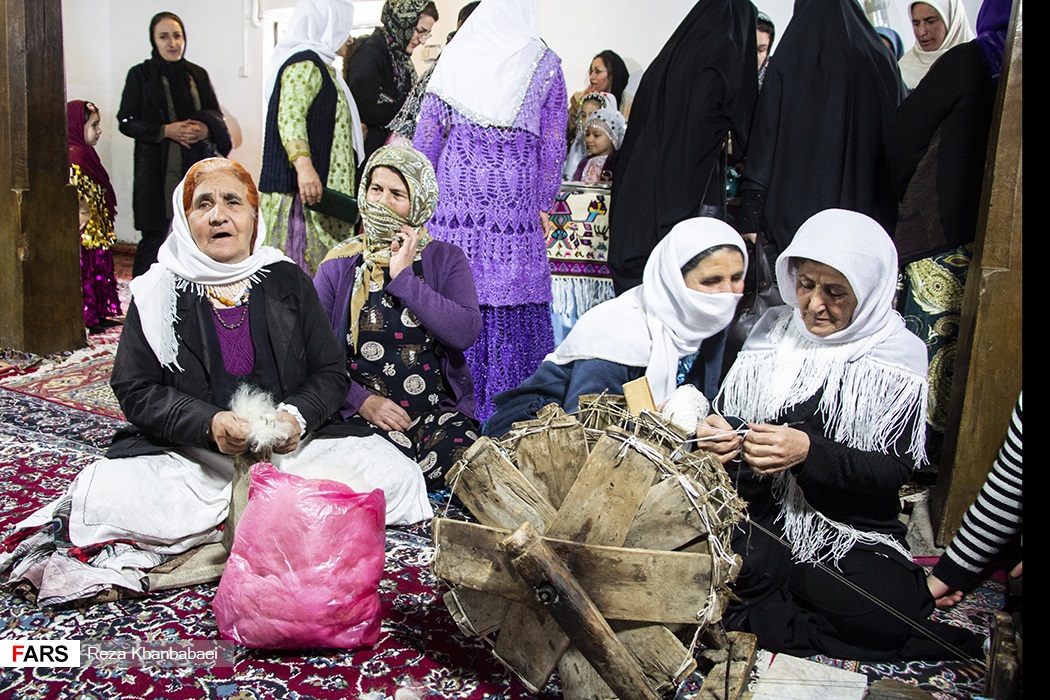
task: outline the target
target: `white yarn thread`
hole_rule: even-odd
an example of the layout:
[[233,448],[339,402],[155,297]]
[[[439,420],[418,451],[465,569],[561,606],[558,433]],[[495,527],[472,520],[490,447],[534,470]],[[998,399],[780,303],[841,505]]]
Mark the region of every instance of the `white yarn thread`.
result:
[[269,449],[290,438],[287,425],[278,421],[276,404],[272,396],[263,390],[247,384],[240,384],[231,401],[230,409],[236,416],[249,424],[249,446],[254,453]]
[[695,435],[698,422],[708,415],[710,408],[710,404],[706,397],[692,384],[684,384],[674,391],[665,404],[661,413],[663,417],[690,436]]

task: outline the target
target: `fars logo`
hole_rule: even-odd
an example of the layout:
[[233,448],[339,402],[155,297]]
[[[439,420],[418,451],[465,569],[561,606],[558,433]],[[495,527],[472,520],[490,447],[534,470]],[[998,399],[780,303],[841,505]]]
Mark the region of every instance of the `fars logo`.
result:
[[76,667],[81,665],[79,640],[0,640],[0,667]]

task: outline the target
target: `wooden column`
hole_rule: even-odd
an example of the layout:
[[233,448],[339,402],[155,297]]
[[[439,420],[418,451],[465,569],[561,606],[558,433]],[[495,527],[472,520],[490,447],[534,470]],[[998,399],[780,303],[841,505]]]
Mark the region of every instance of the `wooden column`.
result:
[[976,497],[1003,442],[1022,382],[1022,0],[1015,1],[1008,35],[990,139],[982,203],[974,251],[964,295],[954,379],[942,461],[931,503],[937,544],[945,547],[959,528],[964,513]]
[[61,0],[0,0],[0,103],[6,112],[0,120],[0,346],[43,354],[86,347],[80,278],[77,200],[75,190],[68,185],[68,145],[65,110],[65,88],[61,10]]

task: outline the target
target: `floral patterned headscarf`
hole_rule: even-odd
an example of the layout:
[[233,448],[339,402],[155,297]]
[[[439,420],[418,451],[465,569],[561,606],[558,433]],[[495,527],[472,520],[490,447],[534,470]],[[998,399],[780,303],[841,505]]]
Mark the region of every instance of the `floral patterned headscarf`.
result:
[[409,55],[405,52],[413,37],[422,11],[432,0],[386,0],[381,13],[381,20],[395,74],[397,89],[400,97],[407,97],[415,80],[415,71]]
[[[389,145],[376,150],[366,163],[359,186],[358,195],[363,231],[328,253],[325,260],[361,255],[361,263],[357,271],[351,296],[349,319],[353,344],[356,348],[360,314],[370,291],[385,286],[384,269],[389,268],[391,244],[403,225],[416,228],[419,234],[417,258],[432,239],[424,226],[434,213],[438,199],[438,187],[435,172],[428,158],[410,146]],[[373,171],[380,165],[397,171],[407,184],[410,203],[408,215],[404,217],[382,203],[367,201],[367,192]]]

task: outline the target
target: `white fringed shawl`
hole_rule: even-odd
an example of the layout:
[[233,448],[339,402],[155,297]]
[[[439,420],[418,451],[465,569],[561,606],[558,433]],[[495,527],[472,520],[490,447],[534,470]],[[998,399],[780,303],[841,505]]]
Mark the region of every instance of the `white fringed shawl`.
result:
[[[892,306],[898,257],[891,241],[878,224],[860,213],[828,209],[810,218],[798,231],[792,243],[778,259],[776,268],[781,294],[788,306],[769,309],[754,327],[723,384],[718,400],[721,412],[757,423],[774,423],[791,408],[822,392],[818,410],[824,422],[826,437],[854,449],[891,454],[899,440],[910,433],[907,453],[916,468],[926,462],[925,439],[927,395],[927,365],[925,344],[908,330]],[[828,518],[809,505],[794,476],[787,470],[777,475],[773,490],[782,507],[780,517],[795,558],[800,561],[837,560],[856,543],[884,543],[909,556],[905,548],[889,535],[861,531]],[[807,330],[798,309],[794,272],[789,263],[792,257],[819,261],[844,273],[859,301],[848,327],[822,338]]]

